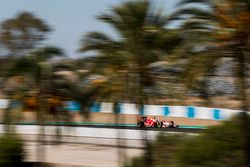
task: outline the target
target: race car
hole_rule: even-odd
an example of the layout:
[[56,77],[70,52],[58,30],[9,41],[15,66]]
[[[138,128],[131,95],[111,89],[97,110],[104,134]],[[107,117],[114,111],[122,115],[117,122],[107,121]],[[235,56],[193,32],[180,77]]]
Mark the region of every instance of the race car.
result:
[[162,128],[178,128],[179,126],[180,125],[176,125],[172,120],[168,121],[162,120],[163,121],[158,120],[155,118],[148,117],[144,116],[140,117],[137,120],[137,126],[140,127],[145,127],[143,128],[147,127]]
[[179,126],[180,125],[176,125],[172,120],[168,121],[162,120],[161,123],[161,128],[178,128]]
[[154,118],[142,116],[143,117],[139,117],[137,121],[138,128],[139,127],[154,127],[156,128],[161,126],[161,122],[158,120]]

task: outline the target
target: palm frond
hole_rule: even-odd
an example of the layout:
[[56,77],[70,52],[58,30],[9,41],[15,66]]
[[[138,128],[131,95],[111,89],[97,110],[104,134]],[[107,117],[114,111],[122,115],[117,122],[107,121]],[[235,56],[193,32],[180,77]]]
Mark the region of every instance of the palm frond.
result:
[[46,46],[48,47],[40,48],[32,52],[31,55],[35,56],[38,59],[36,60],[42,61],[47,60],[55,56],[61,56],[59,57],[65,56],[65,55],[62,49],[56,47],[50,46]]
[[201,78],[206,76],[214,70],[214,66],[217,61],[218,60],[222,57],[217,55],[219,54],[211,54],[203,52],[204,53],[194,54],[193,54],[189,61],[186,65],[185,69],[185,73],[183,75],[183,80],[185,84],[188,88],[191,88],[193,84],[194,86],[198,80],[199,82]]
[[112,28],[119,33],[121,30],[123,26],[121,19],[121,18],[114,13],[113,12],[111,13],[106,13],[101,15],[97,17],[97,19],[106,23],[110,25],[111,25]]
[[82,47],[78,50],[81,51],[100,50],[110,50],[115,49],[120,47],[120,46],[119,42],[117,42],[105,34],[104,34],[100,32],[89,32],[82,41]]
[[198,31],[202,32],[206,32],[210,33],[215,30],[215,27],[212,22],[210,22],[206,20],[199,19],[195,19],[191,18],[192,19],[189,19],[183,22],[180,26],[181,29],[185,31],[196,30],[198,33]]
[[22,76],[27,75],[31,76],[35,78],[39,77],[40,73],[40,66],[37,62],[32,59],[28,58],[18,58],[20,59],[15,60],[11,66],[6,70],[5,74],[5,78],[9,78],[8,77],[21,75]]
[[162,8],[159,9],[155,11],[156,10],[153,10],[149,12],[146,20],[146,24],[153,25],[159,27],[164,27],[168,22],[168,17],[165,13],[164,15],[164,9]]
[[197,19],[216,20],[214,21],[218,20],[217,16],[211,11],[206,10],[193,7],[189,7],[191,8],[183,8],[176,11],[172,14],[170,15],[168,19],[169,21],[176,20],[181,20],[191,17]]
[[180,6],[190,4],[206,4],[204,5],[208,4],[212,4],[211,3],[212,0],[181,0],[178,4],[177,2],[177,6]]

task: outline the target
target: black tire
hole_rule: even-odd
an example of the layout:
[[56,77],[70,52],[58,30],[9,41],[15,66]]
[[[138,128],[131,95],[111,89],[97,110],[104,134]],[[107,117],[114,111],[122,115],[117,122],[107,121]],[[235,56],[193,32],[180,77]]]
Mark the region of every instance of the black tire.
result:
[[158,128],[158,123],[156,123],[158,122],[154,123],[153,127],[156,128]]
[[140,121],[139,124],[140,129],[141,128],[145,128],[145,126],[144,122]]
[[163,127],[163,121],[162,123],[160,120],[159,125],[158,127],[161,128]]

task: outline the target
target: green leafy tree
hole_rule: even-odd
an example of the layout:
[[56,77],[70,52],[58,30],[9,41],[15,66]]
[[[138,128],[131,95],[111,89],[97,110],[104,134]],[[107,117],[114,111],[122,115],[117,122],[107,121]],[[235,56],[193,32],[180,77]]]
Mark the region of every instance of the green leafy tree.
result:
[[14,18],[9,19],[3,22],[1,25],[0,42],[3,47],[8,51],[8,55],[11,56],[21,56],[26,55],[33,49],[43,40],[45,39],[45,36],[50,30],[49,26],[41,19],[28,12],[21,12]]

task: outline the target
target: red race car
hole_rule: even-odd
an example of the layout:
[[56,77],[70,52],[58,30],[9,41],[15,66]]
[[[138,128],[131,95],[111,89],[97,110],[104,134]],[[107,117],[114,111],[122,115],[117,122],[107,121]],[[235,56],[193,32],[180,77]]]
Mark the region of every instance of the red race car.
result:
[[137,119],[137,123],[138,127],[154,127],[156,128],[161,127],[161,121],[158,120],[154,118],[148,117],[142,116],[144,117],[140,117]]
[[145,127],[143,128],[147,127],[162,128],[178,128],[179,126],[180,125],[176,125],[172,120],[168,121],[162,120],[163,121],[158,120],[155,118],[148,117],[144,116],[140,117],[137,120],[137,126],[140,127]]
[[161,123],[161,128],[178,128],[179,126],[180,125],[176,125],[172,120],[168,121],[162,120]]

